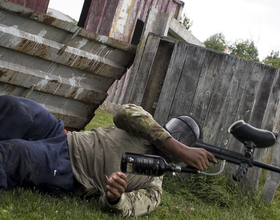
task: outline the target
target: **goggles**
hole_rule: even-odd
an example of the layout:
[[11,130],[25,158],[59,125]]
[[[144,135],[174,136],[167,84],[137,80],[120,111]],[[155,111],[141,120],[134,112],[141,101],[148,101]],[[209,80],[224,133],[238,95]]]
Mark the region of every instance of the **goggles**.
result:
[[171,135],[173,138],[187,146],[193,146],[197,139],[199,138],[200,134],[200,130],[198,125],[197,124],[191,117],[187,116],[179,116],[181,117],[172,118],[163,126]]

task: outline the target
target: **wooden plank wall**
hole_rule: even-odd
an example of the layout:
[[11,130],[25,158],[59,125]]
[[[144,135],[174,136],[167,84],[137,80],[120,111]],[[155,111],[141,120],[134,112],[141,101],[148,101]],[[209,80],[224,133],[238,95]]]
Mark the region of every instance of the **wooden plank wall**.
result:
[[[138,98],[143,95],[143,88],[138,87],[137,85],[142,86],[141,82],[147,83],[146,82],[147,79],[144,79],[151,70],[147,71],[144,69],[147,63],[150,63],[151,60],[157,59],[161,60],[165,67],[166,61],[169,62],[170,58],[168,50],[168,43],[162,43],[167,45],[160,45],[160,48],[163,48],[168,51],[162,53],[162,56],[157,49],[158,47],[159,39],[151,40],[147,41],[147,37],[150,32],[154,33],[161,36],[166,36],[171,33],[168,31],[172,30],[173,35],[176,35],[180,37],[179,39],[183,39],[188,42],[199,45],[204,45],[189,32],[177,20],[173,18],[171,14],[161,12],[158,8],[154,7],[150,7],[147,16],[142,34],[141,39],[137,47],[137,50],[133,65],[131,68],[129,73],[127,86],[117,89],[117,93],[121,93],[120,99],[111,99],[113,91],[109,91],[109,95],[105,102],[110,109],[114,108],[110,103],[115,103],[118,105],[124,103],[135,102],[136,100],[140,100],[140,105],[143,97],[139,99]],[[151,100],[149,94],[145,94],[145,97],[149,97],[147,101]],[[145,62],[144,68],[138,65],[141,61],[142,66]],[[138,76],[134,75],[135,72],[139,73]],[[157,75],[160,76],[161,68]],[[145,54],[143,49],[146,48]],[[107,100],[111,100],[109,104]],[[147,46],[149,43],[150,47]],[[134,91],[139,91],[138,93]],[[115,97],[119,98],[117,95]],[[169,60],[165,59],[168,58]]]
[[[131,97],[135,97],[134,103],[139,104],[152,113],[154,112],[154,117],[161,124],[165,123],[169,117],[179,115],[191,115],[195,117],[203,127],[204,141],[211,144],[239,152],[244,152],[244,148],[242,144],[233,138],[227,131],[228,127],[234,122],[241,119],[250,124],[256,127],[279,133],[280,79],[278,69],[205,48],[165,37],[159,37],[154,34],[150,34],[147,40],[147,44],[143,54],[148,51],[150,57],[153,57],[152,52],[163,51],[159,46],[167,46],[162,42],[168,42],[168,47],[171,48],[170,44],[173,43],[173,50],[169,60],[164,62],[168,63],[168,68],[164,69],[153,62],[153,59],[144,59],[140,64],[142,71],[139,76],[137,72],[133,73],[138,79],[134,85],[135,92],[132,92]],[[240,183],[248,189],[253,189],[253,192],[257,191],[261,169],[252,167]],[[160,68],[164,73],[165,78],[163,85],[153,86],[146,82],[153,81],[153,72],[159,72]],[[144,101],[148,98],[143,95],[148,94],[158,89],[159,86],[162,89],[158,100],[153,100],[153,104]],[[266,149],[255,149],[254,158],[258,161],[264,161],[265,153]],[[236,170],[236,166],[228,166],[226,171]],[[150,41],[157,42],[151,50]],[[151,111],[151,105],[157,109]],[[278,187],[277,182],[273,187]],[[162,54],[162,58],[167,56]],[[277,178],[280,179],[279,173]]]

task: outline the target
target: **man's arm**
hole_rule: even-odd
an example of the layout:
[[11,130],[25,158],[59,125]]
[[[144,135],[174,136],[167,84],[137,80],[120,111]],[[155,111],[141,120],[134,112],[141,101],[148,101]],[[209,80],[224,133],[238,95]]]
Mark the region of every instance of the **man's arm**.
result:
[[161,126],[154,120],[152,116],[141,107],[133,104],[127,104],[121,106],[114,118],[114,122],[117,127],[126,131],[131,134],[145,139],[156,146],[160,150],[166,150],[179,157],[183,162],[187,164],[195,167],[202,171],[209,165],[209,160],[216,162],[215,157],[204,149],[202,148],[194,148],[186,146],[172,138],[170,134]]
[[168,137],[172,136],[161,126],[154,120],[151,114],[150,114],[141,107],[133,104],[126,104],[121,106],[114,117],[114,122],[117,127],[124,130],[130,134],[135,136],[140,137],[148,141],[154,145],[160,150],[164,148],[163,141]]
[[162,177],[155,177],[152,182],[148,183],[145,189],[140,189],[129,192],[124,192],[126,187],[126,175],[120,172],[112,174],[107,180],[107,192],[101,196],[100,201],[104,209],[119,214],[123,217],[132,217],[141,215],[146,214],[150,212],[156,208],[159,204],[161,199],[162,191],[161,187],[162,183]]
[[194,148],[188,147],[173,138],[166,138],[163,144],[167,151],[169,151],[178,156],[181,160],[183,162],[191,166],[195,167],[201,171],[205,170],[209,165],[209,161],[211,161],[215,163],[216,164],[217,163],[216,159],[214,155],[202,148]]

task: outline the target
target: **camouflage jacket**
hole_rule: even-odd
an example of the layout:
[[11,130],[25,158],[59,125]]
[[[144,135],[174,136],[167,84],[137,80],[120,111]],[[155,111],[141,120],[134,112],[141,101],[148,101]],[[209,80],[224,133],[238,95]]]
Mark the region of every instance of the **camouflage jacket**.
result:
[[106,180],[105,175],[109,176],[114,172],[120,171],[120,163],[122,154],[126,152],[131,152],[143,154],[155,154],[155,146],[159,149],[163,149],[163,140],[171,135],[155,122],[151,115],[138,106],[128,104],[122,106],[115,115],[114,120],[115,125],[110,126],[91,131],[79,132],[68,132],[68,141],[70,158],[74,175],[79,184],[76,190],[76,195],[91,195],[97,193],[101,193],[100,201],[102,206],[110,211],[118,213],[123,217],[142,215],[148,213],[156,208],[160,202],[162,191],[161,185],[162,183],[162,177],[153,177],[127,174],[128,184],[125,192],[117,204],[113,205],[109,204],[106,197]]

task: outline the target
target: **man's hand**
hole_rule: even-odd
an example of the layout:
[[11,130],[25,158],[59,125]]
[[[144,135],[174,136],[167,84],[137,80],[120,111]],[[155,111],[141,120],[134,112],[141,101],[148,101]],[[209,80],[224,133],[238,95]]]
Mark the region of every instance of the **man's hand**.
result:
[[189,165],[198,168],[201,172],[209,166],[209,161],[211,161],[216,164],[217,163],[215,157],[209,152],[202,148],[193,148],[187,147],[189,148],[182,149],[182,157],[179,157],[183,160],[182,161]]
[[107,190],[107,197],[110,203],[111,202],[118,201],[123,193],[124,193],[127,187],[127,178],[125,174],[121,172],[114,172],[109,178],[106,176],[105,175],[107,182],[106,188]]
[[171,137],[170,138],[166,138],[164,141],[164,147],[169,151],[173,153],[179,157],[183,162],[191,166],[195,167],[201,171],[205,170],[209,165],[209,160],[213,162],[213,163],[217,163],[216,159],[215,159],[214,155],[202,148],[194,148],[188,147]]

